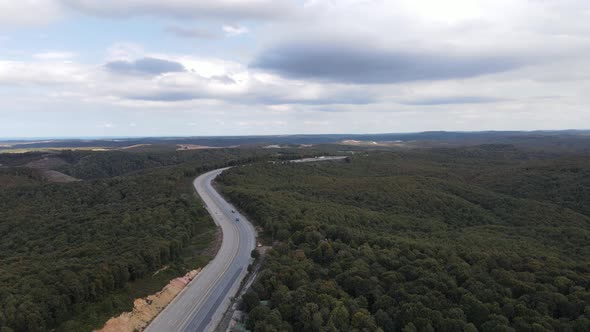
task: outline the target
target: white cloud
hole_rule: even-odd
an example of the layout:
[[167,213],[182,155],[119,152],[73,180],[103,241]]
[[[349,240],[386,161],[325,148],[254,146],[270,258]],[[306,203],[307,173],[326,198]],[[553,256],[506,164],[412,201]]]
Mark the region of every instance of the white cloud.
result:
[[64,11],[58,1],[54,0],[0,0],[0,26],[11,26],[36,25],[45,24],[61,17]]
[[136,43],[130,42],[119,42],[114,44],[107,49],[107,60],[111,61],[124,60],[128,61],[136,59],[141,57],[145,52],[143,46]]
[[237,25],[224,25],[222,28],[227,37],[233,37],[248,33],[249,29],[245,27]]
[[118,127],[117,125],[110,122],[102,122],[104,123],[99,123],[94,126],[97,128],[103,130],[110,130],[115,128]]
[[39,84],[44,85],[81,83],[87,81],[90,69],[84,66],[70,62],[56,61],[31,62],[15,61],[4,61],[0,60],[0,84],[7,84],[11,85],[18,84]]
[[77,56],[77,54],[72,52],[54,51],[47,51],[49,52],[45,52],[34,54],[33,57],[40,60],[66,60],[71,59]]
[[204,28],[176,25],[170,25],[165,28],[165,32],[172,34],[178,37],[196,39],[213,40],[222,38],[224,36],[220,32],[209,30]]
[[[149,15],[170,33],[199,40],[181,40],[173,38],[162,44],[180,53],[158,49],[158,42],[145,47],[132,42],[115,44],[107,50],[93,50],[106,58],[88,66],[87,59],[69,52],[47,51],[19,56],[20,61],[0,61],[0,79],[4,92],[1,108],[25,107],[47,109],[47,101],[66,104],[73,110],[101,109],[125,114],[155,111],[183,119],[175,124],[213,134],[225,123],[241,133],[269,132],[275,128],[283,132],[327,132],[350,131],[361,132],[435,130],[573,128],[589,124],[590,48],[590,3],[571,0],[552,1],[526,0],[475,1],[459,0],[440,1],[332,0],[286,1],[254,0],[191,1],[187,0],[158,1],[154,0],[63,0],[69,7],[84,13],[109,18]],[[50,1],[25,1],[20,3],[0,0],[0,16],[14,16],[37,3],[39,18],[23,16],[20,24],[48,22],[60,16],[59,6]],[[122,75],[106,69],[105,64],[114,61],[131,64],[141,63],[141,59],[159,59],[180,64],[186,70],[152,70],[149,75]],[[264,55],[297,62],[291,71],[251,65]],[[131,116],[114,129],[138,130],[151,127],[144,119],[136,129],[131,125],[139,117]],[[222,38],[245,34],[255,34],[256,43],[247,45]],[[364,68],[380,73],[379,80],[363,79]],[[400,79],[398,67],[411,68],[410,79]],[[185,28],[186,18],[198,18],[198,28]],[[392,67],[390,59],[396,55],[403,66]],[[504,59],[518,59],[517,64],[500,63]],[[448,71],[432,73],[433,68],[445,67]],[[301,75],[301,70],[324,76]],[[492,58],[499,63],[472,60]],[[194,112],[194,118],[184,118],[185,112]],[[466,63],[479,70],[465,71]],[[8,4],[15,5],[7,11],[1,11]],[[283,52],[269,52],[282,46]],[[248,20],[268,20],[262,24]],[[489,70],[492,64],[502,70]],[[183,44],[175,48],[171,41]],[[202,24],[205,19],[218,20]],[[283,46],[300,46],[299,50]],[[91,124],[105,122],[100,118]],[[27,85],[35,89],[18,88]]]
[[590,41],[587,37],[590,33],[590,2],[569,0],[557,1],[502,0],[451,0],[442,2],[437,0],[401,0],[395,1],[373,0],[315,0],[307,1],[302,14],[298,16],[298,21],[275,22],[272,27],[263,31],[265,49],[272,45],[305,41],[329,42],[333,44],[355,45],[380,49],[422,51],[478,55],[492,54],[499,55],[526,55],[530,57],[567,56],[581,52],[589,52]]
[[[177,64],[185,69],[181,71],[153,71],[153,75],[121,75],[104,64],[92,65],[84,65],[72,60],[64,61],[60,59],[70,55],[53,52],[36,55],[37,61],[0,61],[0,84],[19,85],[40,85],[52,90],[44,94],[53,99],[68,100],[80,100],[130,106],[185,104],[198,101],[203,102],[208,100],[216,103],[258,105],[352,103],[359,104],[370,102],[377,96],[373,93],[354,86],[333,86],[289,80],[277,76],[256,72],[239,63],[220,59],[156,53],[142,53],[139,46],[132,48],[141,59],[152,58],[161,62]],[[129,57],[129,52],[117,52],[122,48],[117,45],[115,57]],[[68,85],[67,91],[51,86]],[[135,63],[140,60],[130,59],[128,63]],[[113,62],[105,60],[106,65]],[[114,55],[110,54],[108,60]]]
[[92,15],[112,17],[128,17],[144,15],[165,17],[184,18],[225,19],[276,19],[288,16],[297,8],[295,0],[220,0],[212,1],[170,0],[166,1],[156,0],[60,0],[65,4],[74,9]]

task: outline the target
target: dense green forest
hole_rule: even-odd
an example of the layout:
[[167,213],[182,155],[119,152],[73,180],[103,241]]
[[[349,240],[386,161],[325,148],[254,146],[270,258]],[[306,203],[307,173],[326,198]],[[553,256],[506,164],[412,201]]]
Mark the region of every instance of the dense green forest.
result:
[[0,187],[5,188],[25,185],[30,184],[39,184],[39,177],[36,171],[32,169],[26,168],[0,168]]
[[220,186],[227,196],[264,229],[263,237],[274,245],[266,257],[256,282],[244,297],[243,305],[248,314],[247,327],[257,331],[590,331],[590,156],[522,151],[508,145],[485,145],[465,148],[356,153],[348,161],[309,164],[269,163],[231,169],[220,177]]
[[123,175],[143,170],[167,166],[177,166],[189,172],[188,176],[192,176],[201,171],[241,163],[251,163],[267,156],[268,152],[255,149],[212,149],[208,150],[176,151],[137,152],[114,151],[97,153],[90,153],[86,151],[63,151],[57,156],[68,163],[56,169],[80,179],[91,179],[104,178]]
[[203,210],[196,203],[187,186],[183,187],[181,178],[141,176],[130,179],[112,179],[91,183],[59,184],[7,189],[0,192],[0,259],[2,266],[0,273],[0,297],[2,309],[0,316],[0,325],[10,327],[17,331],[43,331],[56,326],[68,318],[72,311],[80,310],[84,304],[97,301],[113,290],[124,287],[127,282],[140,278],[179,257],[182,249],[197,232],[209,231],[212,226]]
[[[246,162],[252,162],[268,153],[255,150],[220,149],[216,150],[178,152],[168,151],[149,153],[69,151],[48,154],[36,153],[0,155],[3,166],[0,172],[0,331],[87,331],[99,327],[110,316],[132,308],[133,296],[144,296],[162,287],[168,280],[206,263],[209,258],[202,253],[215,238],[215,226],[194,193],[191,182],[196,175],[209,169]],[[48,165],[55,165],[58,170],[84,180],[71,183],[48,183],[36,174],[42,170],[22,166],[40,159]],[[165,265],[170,267],[156,278],[152,278],[154,272]]]

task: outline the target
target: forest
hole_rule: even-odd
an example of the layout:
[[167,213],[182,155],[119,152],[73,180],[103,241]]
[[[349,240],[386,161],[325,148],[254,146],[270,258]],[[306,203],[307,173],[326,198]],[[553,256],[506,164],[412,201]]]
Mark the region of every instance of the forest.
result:
[[248,313],[247,327],[254,331],[532,331],[590,331],[590,157],[584,154],[521,150],[510,145],[494,144],[470,147],[390,151],[356,152],[344,162],[329,162],[309,164],[265,163],[230,169],[219,178],[219,185],[225,195],[263,229],[263,240],[273,248],[267,253],[256,281],[243,299],[242,306]]
[[[187,271],[203,265],[211,258],[203,253],[215,238],[215,226],[195,194],[190,181],[197,175],[209,169],[255,161],[268,153],[255,150],[220,149],[197,151],[162,151],[149,153],[70,151],[55,153],[0,154],[0,205],[0,331],[89,331],[100,326],[111,316],[132,308],[133,296],[144,296],[164,286],[169,280],[161,279],[146,289],[145,282],[154,283],[151,277],[155,271],[166,265],[169,279],[183,275]],[[83,180],[70,183],[49,183],[37,175],[43,170],[22,166],[37,160],[43,160],[59,171]]]

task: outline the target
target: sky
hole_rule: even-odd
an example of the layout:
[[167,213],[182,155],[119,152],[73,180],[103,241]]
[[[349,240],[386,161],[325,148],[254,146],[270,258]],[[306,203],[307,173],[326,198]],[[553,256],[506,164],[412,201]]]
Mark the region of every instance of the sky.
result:
[[571,0],[253,0],[0,0],[0,137],[179,136],[412,132],[436,130],[458,131],[505,130],[590,129],[590,1]]

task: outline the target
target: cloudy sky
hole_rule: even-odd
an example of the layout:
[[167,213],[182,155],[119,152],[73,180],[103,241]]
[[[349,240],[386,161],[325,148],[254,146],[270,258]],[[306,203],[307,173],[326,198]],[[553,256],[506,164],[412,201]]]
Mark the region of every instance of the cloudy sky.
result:
[[0,137],[132,136],[155,135],[233,135],[256,134],[411,132],[431,130],[490,130],[589,129],[590,121],[590,2],[573,0],[422,0],[93,0],[0,0]]

